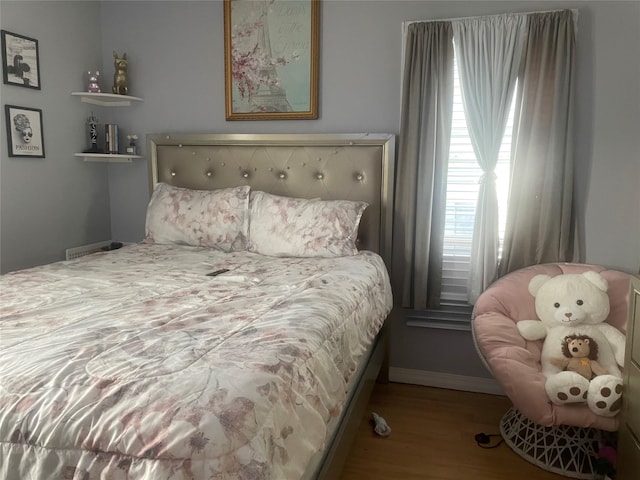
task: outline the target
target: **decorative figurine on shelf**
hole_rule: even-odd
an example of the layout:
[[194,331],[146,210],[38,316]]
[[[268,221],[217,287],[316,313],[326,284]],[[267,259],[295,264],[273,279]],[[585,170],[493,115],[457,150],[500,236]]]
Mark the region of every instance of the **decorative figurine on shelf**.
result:
[[119,57],[116,51],[113,52],[114,60],[114,65],[115,69],[113,86],[111,91],[116,94],[128,95],[128,75],[127,70],[128,66],[127,55],[125,52],[122,57]]
[[88,116],[87,122],[89,126],[89,135],[90,145],[88,149],[83,152],[86,153],[101,153],[97,146],[97,120],[92,111],[89,117]]
[[136,142],[138,138],[138,135],[134,134],[130,134],[132,135],[127,135],[127,139],[129,140],[129,143],[126,149],[127,154],[132,155],[137,155],[137,149]]
[[101,88],[99,82],[100,72],[96,70],[95,73],[88,71],[88,82],[87,91],[91,93],[101,93]]

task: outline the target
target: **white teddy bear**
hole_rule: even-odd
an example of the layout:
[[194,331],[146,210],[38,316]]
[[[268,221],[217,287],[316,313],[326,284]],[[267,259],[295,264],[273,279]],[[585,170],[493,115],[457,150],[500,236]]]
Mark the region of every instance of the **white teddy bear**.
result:
[[[605,278],[595,271],[588,271],[582,274],[563,274],[552,277],[548,275],[537,275],[529,282],[529,291],[535,298],[536,313],[540,320],[524,320],[516,323],[521,335],[527,340],[533,341],[544,339],[541,357],[542,371],[546,378],[545,388],[552,402],[558,404],[585,402],[594,413],[605,416],[615,416],[621,408],[622,382],[620,367],[624,364],[625,335],[610,324],[605,323],[609,313],[609,298],[607,294],[608,284]],[[590,381],[576,372],[564,371],[551,360],[562,356],[562,341],[569,335],[589,335],[599,346],[598,362],[609,374],[596,376]]]

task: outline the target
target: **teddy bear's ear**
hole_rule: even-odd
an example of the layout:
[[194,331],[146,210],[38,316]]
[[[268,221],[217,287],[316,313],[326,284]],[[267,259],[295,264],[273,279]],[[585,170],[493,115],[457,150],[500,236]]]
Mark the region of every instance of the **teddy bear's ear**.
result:
[[599,289],[606,292],[608,288],[608,282],[603,276],[598,273],[594,271],[588,271],[581,274],[592,283]]
[[542,285],[552,278],[548,275],[544,274],[540,274],[533,277],[528,285],[528,289],[531,294],[535,297],[538,291]]
[[590,339],[588,338],[584,338],[583,341],[585,344],[589,344],[590,343]]

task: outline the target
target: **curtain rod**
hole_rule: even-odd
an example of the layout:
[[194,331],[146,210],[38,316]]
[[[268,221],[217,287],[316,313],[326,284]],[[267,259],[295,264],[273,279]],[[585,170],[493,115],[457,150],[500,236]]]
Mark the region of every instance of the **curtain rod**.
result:
[[540,13],[545,13],[560,12],[566,10],[570,10],[573,14],[575,22],[577,19],[578,11],[577,7],[572,9],[560,9],[524,12],[508,12],[502,13],[481,15],[462,17],[442,19],[416,20],[406,21],[402,22],[403,27],[406,27],[411,24],[416,23],[436,22],[439,21],[445,22],[449,22],[472,19],[506,15],[528,15]]

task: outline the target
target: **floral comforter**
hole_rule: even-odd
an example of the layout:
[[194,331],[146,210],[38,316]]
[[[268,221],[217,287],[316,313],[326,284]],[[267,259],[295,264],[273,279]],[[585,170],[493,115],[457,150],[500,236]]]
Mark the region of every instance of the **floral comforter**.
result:
[[[194,247],[140,244],[75,259],[0,276],[0,478],[7,479],[273,479],[300,478],[310,458],[323,447],[328,422],[342,411],[347,383],[392,306],[388,275],[380,257],[370,252],[334,259],[271,258],[249,253],[224,254]],[[230,270],[216,276],[205,275],[220,269]]]

